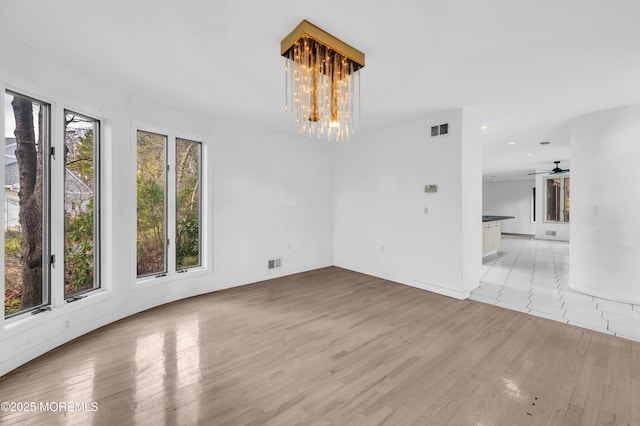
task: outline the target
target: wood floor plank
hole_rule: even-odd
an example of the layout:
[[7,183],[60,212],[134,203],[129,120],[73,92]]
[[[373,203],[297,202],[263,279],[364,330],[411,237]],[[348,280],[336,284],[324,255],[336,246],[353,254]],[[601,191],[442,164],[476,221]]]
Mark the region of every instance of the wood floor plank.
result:
[[567,425],[580,425],[582,422],[583,412],[590,386],[596,364],[596,358],[601,339],[599,335],[593,335],[590,341],[590,344],[585,357],[577,383],[570,401],[565,420]]
[[[620,341],[620,349],[617,376],[617,385],[614,386],[616,393],[614,412],[616,420],[619,424],[632,424],[633,419],[632,414],[632,406],[623,402],[628,395],[632,395],[632,376],[625,368],[626,365],[631,365],[632,350],[632,346],[629,341]],[[635,405],[640,404],[640,399],[635,399]],[[640,421],[640,417],[634,419]]]
[[[523,325],[520,333],[514,334],[514,338],[495,350],[471,368],[467,376],[460,377],[459,382],[448,391],[453,405],[447,404],[447,408],[451,413],[447,421],[451,424],[475,424],[487,416],[486,410],[493,410],[485,401],[486,395],[501,395],[501,399],[517,406],[524,405],[518,401],[527,397],[519,384],[528,376],[536,363],[531,354],[531,349],[541,337],[539,333],[531,333],[530,327],[536,327],[535,322],[529,321]],[[423,418],[427,419],[442,410],[436,402],[427,408]],[[440,421],[444,421],[448,416],[440,416]]]
[[[632,402],[631,407],[631,418],[635,421],[640,418],[640,384],[640,346],[631,344],[631,395],[630,397]],[[628,374],[625,370],[625,365],[621,365],[621,374]]]
[[[622,384],[619,380],[619,373],[620,351],[621,341],[615,340],[609,348],[609,352],[607,362],[607,367],[604,380],[604,387],[602,396],[600,400],[598,416],[598,424],[629,424],[621,422],[621,417],[627,417],[624,409],[616,412],[616,399],[619,389]],[[625,406],[630,408],[626,403]]]
[[460,301],[366,275],[331,267],[204,295],[157,307],[96,330],[56,349],[0,378],[0,401],[47,401],[98,402],[97,412],[40,411],[30,412],[0,412],[0,424],[65,424],[122,425],[137,424],[296,425],[327,424],[347,425],[500,424],[635,424],[640,418],[640,343],[622,339],[469,300]]

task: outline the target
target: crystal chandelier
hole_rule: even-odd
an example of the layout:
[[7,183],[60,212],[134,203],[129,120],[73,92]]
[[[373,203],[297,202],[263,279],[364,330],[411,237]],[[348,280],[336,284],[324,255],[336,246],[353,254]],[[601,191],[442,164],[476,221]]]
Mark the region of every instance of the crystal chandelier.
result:
[[320,137],[326,134],[328,140],[342,141],[349,138],[355,129],[353,125],[356,107],[359,115],[360,78],[359,71],[364,65],[364,54],[305,20],[303,20],[281,43],[281,55],[285,57],[285,110],[293,112],[300,133]]

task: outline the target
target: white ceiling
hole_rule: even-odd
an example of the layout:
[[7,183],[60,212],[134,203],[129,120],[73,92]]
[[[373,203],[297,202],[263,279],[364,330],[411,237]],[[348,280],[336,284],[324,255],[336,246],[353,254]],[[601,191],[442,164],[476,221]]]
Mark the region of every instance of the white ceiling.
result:
[[[280,0],[276,2],[253,0],[113,0],[97,2],[82,0],[25,0],[0,2],[0,30],[84,73],[122,85],[135,94],[206,114],[238,118],[295,133],[291,117],[284,112],[284,61],[279,55],[279,43],[304,18],[366,53],[366,66],[362,71],[362,121],[356,125],[359,134],[365,134],[383,126],[415,119],[437,110],[464,107],[472,129],[482,134],[485,180],[518,179],[537,168],[553,168],[552,160],[569,160],[567,120],[581,114],[640,101],[640,0],[545,0],[527,1],[501,0],[365,0]],[[480,124],[488,124],[491,128],[480,131]],[[540,146],[540,141],[550,141],[552,145]],[[513,139],[518,145],[505,145]]]

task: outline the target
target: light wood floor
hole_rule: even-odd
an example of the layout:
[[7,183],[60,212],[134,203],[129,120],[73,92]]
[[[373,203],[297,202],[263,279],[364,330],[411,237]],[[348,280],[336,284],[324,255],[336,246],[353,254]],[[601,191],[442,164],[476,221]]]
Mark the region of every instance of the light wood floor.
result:
[[0,413],[0,424],[78,424],[82,425],[173,424],[239,425],[246,424],[424,425],[585,424],[640,424],[640,343],[468,300],[460,301],[338,268],[332,267],[180,301],[138,314],[81,337],[0,378],[0,401],[62,401],[98,403],[97,412],[56,412]]

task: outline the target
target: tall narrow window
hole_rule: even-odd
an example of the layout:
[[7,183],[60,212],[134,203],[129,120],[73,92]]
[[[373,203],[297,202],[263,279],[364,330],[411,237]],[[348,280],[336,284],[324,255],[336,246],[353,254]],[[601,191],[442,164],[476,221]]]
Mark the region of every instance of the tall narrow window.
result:
[[531,200],[531,222],[534,223],[536,222],[536,187],[534,186],[532,187]]
[[65,111],[65,147],[64,151],[65,177],[64,182],[65,192],[64,196],[65,224],[64,234],[65,256],[65,288],[64,295],[65,299],[100,287],[99,274],[99,198],[98,193],[99,163],[98,159],[99,147],[99,121],[70,111]]
[[49,131],[50,109],[48,104],[11,92],[5,92],[5,138],[4,189],[5,215],[4,237],[5,253],[5,317],[34,309],[50,303],[49,292],[49,215],[45,214],[48,210],[49,196]]
[[167,254],[166,207],[167,193],[166,188],[167,136],[138,130],[137,135],[137,277],[166,274],[167,270]]
[[176,143],[176,270],[182,270],[201,265],[200,253],[201,205],[200,191],[201,181],[201,143],[177,138]]
[[546,220],[556,222],[560,221],[561,213],[561,197],[560,178],[546,178],[546,192],[547,196],[546,200],[547,204],[547,209]]
[[546,222],[569,222],[570,214],[570,197],[569,188],[570,179],[567,175],[562,177],[545,177],[544,181],[545,195],[545,212],[546,210],[545,219]]
[[570,219],[570,179],[571,178],[567,177],[564,180],[564,221],[569,223]]

